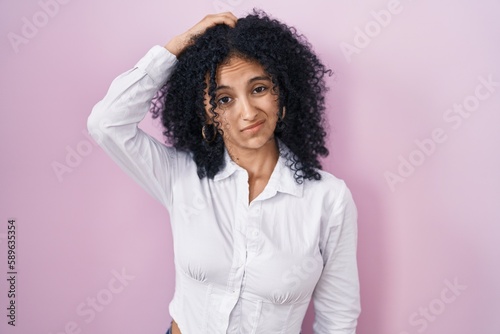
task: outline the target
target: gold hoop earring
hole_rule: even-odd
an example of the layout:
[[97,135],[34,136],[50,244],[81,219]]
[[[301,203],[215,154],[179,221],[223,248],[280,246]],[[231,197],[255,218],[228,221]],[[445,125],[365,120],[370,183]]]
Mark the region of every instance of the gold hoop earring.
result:
[[212,143],[216,138],[217,134],[217,130],[215,126],[212,124],[211,123],[212,131],[212,136],[210,140],[207,139],[206,130],[206,126],[209,124],[204,124],[202,128],[202,136],[204,140],[208,143]]
[[284,108],[279,112],[277,116],[278,116],[276,127],[276,132],[282,132],[284,129],[286,125],[285,124],[283,121],[285,117],[286,111],[286,107],[282,107]]
[[283,121],[285,117],[286,113],[286,108],[285,105],[282,109],[281,113],[278,116],[278,121]]

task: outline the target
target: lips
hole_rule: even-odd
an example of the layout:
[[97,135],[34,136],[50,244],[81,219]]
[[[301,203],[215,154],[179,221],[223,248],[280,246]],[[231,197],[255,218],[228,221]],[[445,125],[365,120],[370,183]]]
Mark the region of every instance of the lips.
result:
[[260,121],[259,121],[242,129],[241,131],[243,131],[255,129],[257,128],[265,122],[264,120]]

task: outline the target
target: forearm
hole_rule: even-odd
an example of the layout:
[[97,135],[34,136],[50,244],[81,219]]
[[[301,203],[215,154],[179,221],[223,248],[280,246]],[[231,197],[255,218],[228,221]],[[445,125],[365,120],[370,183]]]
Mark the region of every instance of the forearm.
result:
[[102,100],[95,105],[88,119],[87,123],[90,134],[99,142],[101,142],[110,135],[120,133],[122,140],[124,135],[133,136],[138,124],[145,116],[149,109],[151,101],[157,91],[161,88],[168,78],[176,62],[176,57],[161,46],[155,46],[149,50],[147,54],[131,69],[121,74],[113,80],[107,93]]
[[121,74],[113,80],[107,93],[102,100],[95,105],[87,121],[89,133],[109,156],[155,198],[168,208],[169,203],[171,176],[175,172],[174,163],[175,150],[164,145],[138,128],[138,124],[145,116],[149,110],[153,98],[156,93],[164,84],[170,75],[176,62],[176,57],[160,46],[155,46],[131,69]]

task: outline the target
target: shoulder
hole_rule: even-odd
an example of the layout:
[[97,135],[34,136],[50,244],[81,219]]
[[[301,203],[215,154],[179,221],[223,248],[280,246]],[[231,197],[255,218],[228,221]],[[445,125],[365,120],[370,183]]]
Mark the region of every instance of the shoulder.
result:
[[346,182],[342,179],[329,172],[322,170],[317,170],[321,176],[321,180],[304,180],[304,191],[308,193],[319,195],[328,198],[332,199],[343,197],[348,189]]
[[355,210],[356,206],[350,189],[345,181],[333,174],[323,170],[318,170],[321,176],[321,180],[306,180],[304,183],[304,196],[308,201],[320,204],[322,213],[324,219],[330,219],[334,216],[342,216],[344,211],[353,209]]

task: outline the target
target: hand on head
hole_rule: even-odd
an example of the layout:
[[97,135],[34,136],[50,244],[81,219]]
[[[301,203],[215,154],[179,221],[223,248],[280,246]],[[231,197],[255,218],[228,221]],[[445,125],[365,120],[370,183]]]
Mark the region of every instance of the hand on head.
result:
[[200,21],[195,25],[185,32],[171,39],[165,46],[166,49],[176,56],[177,56],[183,51],[185,47],[189,45],[192,38],[197,35],[204,33],[206,29],[218,24],[225,24],[231,27],[234,27],[238,19],[235,15],[230,12],[223,12],[225,13],[211,14],[207,15]]

